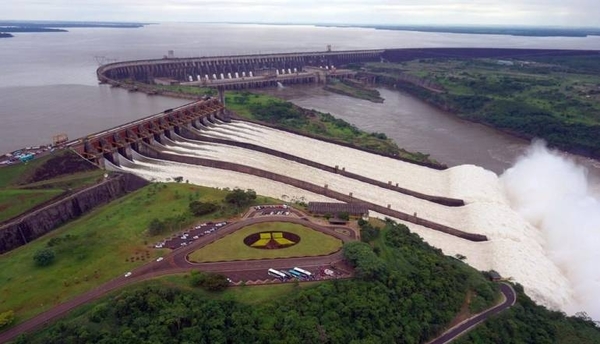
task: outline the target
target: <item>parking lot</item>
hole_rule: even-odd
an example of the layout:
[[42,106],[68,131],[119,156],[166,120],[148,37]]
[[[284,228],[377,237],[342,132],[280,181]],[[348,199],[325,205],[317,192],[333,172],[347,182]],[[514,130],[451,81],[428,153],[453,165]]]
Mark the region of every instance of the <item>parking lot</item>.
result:
[[211,222],[202,223],[190,229],[180,233],[175,236],[168,238],[163,241],[159,242],[154,245],[155,248],[163,248],[176,249],[187,245],[203,236],[209,235],[214,233],[227,224],[227,222],[219,222],[215,223]]
[[[264,269],[243,271],[232,273],[225,273],[232,281],[236,285],[240,285],[242,281],[249,285],[271,283],[287,283],[297,281],[318,281],[350,277],[350,273],[332,265],[325,266],[303,267],[301,268],[312,273],[312,277],[302,276],[297,277],[278,278],[271,275]],[[285,273],[289,275],[289,271],[293,269],[293,266],[288,268],[278,268],[277,270]]]

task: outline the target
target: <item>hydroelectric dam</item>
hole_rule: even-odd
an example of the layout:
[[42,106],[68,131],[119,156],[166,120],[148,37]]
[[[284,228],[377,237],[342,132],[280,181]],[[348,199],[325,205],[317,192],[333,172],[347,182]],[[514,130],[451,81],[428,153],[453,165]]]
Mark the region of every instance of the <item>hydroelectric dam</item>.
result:
[[475,58],[524,59],[535,56],[566,56],[589,55],[591,51],[575,50],[534,49],[468,48],[418,48],[333,51],[329,47],[326,51],[316,52],[277,53],[244,55],[182,58],[168,57],[160,59],[117,62],[103,65],[96,71],[99,82],[132,89],[132,84],[186,85],[224,89],[240,89],[273,86],[278,84],[323,83],[330,77],[341,78],[354,77],[358,72],[353,69],[343,69],[357,63],[374,62],[398,62],[416,59],[439,58]]
[[[219,137],[218,130],[231,122],[230,114],[216,98],[206,97],[198,101],[91,135],[68,143],[69,147],[88,160],[99,166],[109,169],[119,169],[134,165],[138,159],[151,159],[227,171],[233,171],[288,185],[341,202],[364,204],[372,211],[475,242],[487,240],[486,236],[457,229],[451,226],[433,221],[412,211],[410,203],[415,202],[440,208],[457,209],[464,206],[464,202],[460,199],[445,197],[412,190],[398,183],[386,182],[359,173],[347,171],[338,165],[330,165],[268,146]],[[243,158],[233,161],[224,156],[202,157],[176,153],[168,149],[175,142],[188,142],[240,149],[244,150],[244,156],[263,155],[262,161],[272,157],[280,160],[269,166],[254,166]],[[401,209],[379,203],[376,199],[364,200],[360,197],[361,190],[370,188],[380,190],[405,201]],[[276,164],[293,164],[292,170],[308,170],[307,174],[302,177],[286,173],[278,173]],[[329,187],[327,180],[340,180],[344,183],[348,183],[350,189],[338,190],[333,184]],[[312,181],[312,176],[325,178],[325,183]],[[235,119],[235,123],[247,123]],[[298,137],[303,136],[289,133]]]
[[[323,83],[330,77],[342,78],[355,76],[356,71],[344,68],[353,64],[368,62],[396,62],[421,58],[524,58],[543,55],[578,55],[590,52],[566,50],[433,48],[429,49],[391,49],[309,52],[187,58],[169,58],[118,62],[104,65],[96,70],[99,82],[132,89],[130,85],[187,85],[219,89],[219,98],[203,97],[195,102],[72,141],[68,145],[91,162],[104,168],[124,168],[136,164],[136,159],[154,159],[246,174],[288,185],[341,202],[359,202],[365,204],[371,211],[412,223],[474,242],[486,241],[487,237],[473,228],[461,230],[460,213],[466,208],[464,200],[427,187],[421,190],[406,184],[406,180],[392,180],[393,176],[375,179],[367,173],[358,173],[336,163],[335,159],[318,161],[310,156],[302,156],[288,152],[275,146],[256,143],[238,128],[226,127],[231,121],[230,113],[225,108],[223,95],[225,90],[272,86],[277,84],[310,83]],[[174,153],[171,149],[174,143],[205,144],[205,151],[224,149],[225,153],[213,156]],[[303,177],[283,171],[279,173],[273,166],[282,165],[293,162],[296,169],[308,171]],[[259,154],[265,160],[278,158],[272,166],[255,166],[253,161],[245,161],[243,157]],[[227,157],[234,152],[231,148],[245,151],[238,161],[228,161]],[[221,130],[231,130],[234,136],[225,137]],[[378,193],[390,195],[384,202],[379,199]],[[374,197],[362,193],[367,189],[373,189]],[[312,176],[320,176],[320,182],[314,182]],[[300,146],[313,143],[300,141]],[[418,167],[433,171],[433,167]],[[257,127],[258,132],[265,127]]]

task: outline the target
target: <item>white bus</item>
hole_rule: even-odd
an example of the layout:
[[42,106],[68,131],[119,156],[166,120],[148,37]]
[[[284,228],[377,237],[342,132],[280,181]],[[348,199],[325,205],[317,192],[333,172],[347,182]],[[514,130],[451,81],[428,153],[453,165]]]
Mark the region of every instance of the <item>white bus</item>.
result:
[[277,278],[281,280],[285,280],[287,277],[285,274],[277,270],[271,268],[267,270],[269,275]]
[[308,277],[311,277],[312,276],[312,272],[311,274],[310,272],[300,268],[296,267],[295,267],[292,269]]

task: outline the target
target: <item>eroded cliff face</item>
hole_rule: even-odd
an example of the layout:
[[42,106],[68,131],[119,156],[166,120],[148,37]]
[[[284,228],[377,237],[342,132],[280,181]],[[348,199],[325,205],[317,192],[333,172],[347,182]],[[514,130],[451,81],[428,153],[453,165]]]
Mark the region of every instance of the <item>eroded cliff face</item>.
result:
[[0,254],[14,249],[40,237],[66,223],[97,207],[108,203],[148,184],[146,180],[131,174],[120,174],[106,180],[101,183],[64,198],[54,203],[18,218],[0,227]]

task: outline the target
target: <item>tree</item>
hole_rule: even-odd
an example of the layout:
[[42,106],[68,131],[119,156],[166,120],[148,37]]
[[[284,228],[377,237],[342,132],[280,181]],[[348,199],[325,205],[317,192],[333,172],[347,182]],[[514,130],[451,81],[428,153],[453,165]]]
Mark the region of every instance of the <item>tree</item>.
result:
[[14,311],[13,310],[10,310],[0,313],[0,329],[9,325],[13,322],[15,317],[14,315]]
[[162,221],[157,218],[153,218],[155,219],[152,219],[148,227],[148,234],[152,236],[160,234],[164,232],[166,228],[166,224]]
[[189,203],[189,208],[192,213],[196,216],[200,216],[208,214],[213,212],[217,209],[217,205],[213,203],[207,202],[193,201]]
[[181,176],[176,176],[178,177],[173,177],[173,180],[178,183],[181,183],[183,181],[183,177]]
[[36,265],[42,267],[47,266],[52,264],[55,258],[55,255],[54,251],[48,248],[44,248],[44,249],[39,250],[35,253],[33,258]]
[[202,284],[202,287],[209,291],[221,291],[225,289],[229,286],[229,281],[227,277],[223,275],[215,273],[206,273],[204,280]]
[[362,223],[359,219],[360,233],[362,242],[369,242],[373,241],[378,238],[380,232],[379,228],[373,226],[368,222],[361,219]]
[[245,191],[236,187],[235,189],[228,193],[225,198],[225,202],[227,203],[236,205],[238,207],[242,207],[250,205],[256,198],[256,191],[249,189]]
[[343,253],[344,257],[351,265],[355,267],[356,277],[366,280],[375,279],[379,277],[384,272],[385,268],[383,261],[376,255],[368,244],[361,242],[351,242],[343,245]]
[[342,220],[348,221],[350,218],[350,217],[349,213],[344,211],[345,212],[341,212],[337,214],[337,217]]
[[196,271],[193,271],[190,275],[190,284],[195,287],[198,286],[203,288],[209,291],[221,291],[225,289],[229,286],[229,281],[227,277],[223,275],[216,273],[209,272],[205,273]]

